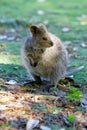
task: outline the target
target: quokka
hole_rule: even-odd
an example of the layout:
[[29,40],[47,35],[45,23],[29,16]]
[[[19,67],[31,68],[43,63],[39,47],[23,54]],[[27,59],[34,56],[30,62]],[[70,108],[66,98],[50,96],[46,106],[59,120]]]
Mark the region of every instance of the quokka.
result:
[[50,81],[50,85],[54,85],[57,86],[58,82],[65,74],[67,66],[68,60],[68,55],[67,51],[64,46],[64,45],[60,39],[56,36],[48,31],[45,25],[41,24],[37,25],[32,25],[30,28],[31,34],[32,35],[28,37],[22,46],[21,53],[24,64],[24,65],[28,71],[36,81],[40,82],[41,80],[41,78],[46,78]]

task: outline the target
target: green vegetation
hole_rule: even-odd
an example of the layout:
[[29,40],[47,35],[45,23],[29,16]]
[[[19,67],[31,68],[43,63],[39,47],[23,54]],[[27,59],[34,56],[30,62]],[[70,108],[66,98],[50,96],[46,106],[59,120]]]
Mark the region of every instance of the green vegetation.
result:
[[81,91],[78,89],[74,87],[70,88],[70,89],[67,96],[68,96],[68,100],[72,101],[73,100],[77,101],[81,99],[82,97],[82,91]]
[[[73,63],[76,67],[84,65],[84,69],[83,70],[79,72],[74,74],[74,76],[75,80],[81,83],[86,84],[87,82],[87,56],[87,50],[85,47],[81,47],[81,43],[86,43],[87,37],[86,35],[87,31],[87,18],[86,14],[87,2],[86,0],[82,1],[83,0],[74,0],[73,2],[69,0],[62,0],[64,1],[59,0],[55,0],[55,3],[54,0],[46,0],[43,2],[38,2],[38,0],[32,0],[28,1],[22,0],[10,0],[8,1],[4,0],[0,0],[0,34],[3,34],[7,36],[14,37],[20,37],[19,41],[14,40],[12,41],[6,40],[8,39],[0,40],[0,76],[2,79],[3,77],[9,79],[8,74],[13,75],[13,67],[9,68],[9,65],[22,66],[22,63],[20,55],[20,50],[21,46],[24,41],[25,37],[29,34],[29,29],[25,27],[27,23],[29,24],[33,23],[37,24],[43,22],[41,23],[46,23],[47,25],[48,30],[60,37],[63,41],[71,41],[73,44],[73,48],[77,47],[79,49],[75,52],[71,52],[72,55],[75,55],[80,56],[76,58],[73,56],[71,57],[69,63],[72,67]],[[23,79],[25,78],[26,72],[24,68],[23,71],[19,72],[20,71],[20,67],[14,72],[18,75],[13,77],[13,78],[17,78],[17,81],[21,79],[20,74],[21,73]],[[69,31],[65,32],[63,30],[64,27],[68,27]],[[1,45],[4,44],[3,48]]]
[[68,115],[66,119],[67,119],[69,122],[74,123],[75,119],[75,118],[74,114],[70,114],[72,115]]
[[0,128],[1,129],[5,129],[6,128],[10,129],[9,124],[7,123],[5,123],[1,125]]

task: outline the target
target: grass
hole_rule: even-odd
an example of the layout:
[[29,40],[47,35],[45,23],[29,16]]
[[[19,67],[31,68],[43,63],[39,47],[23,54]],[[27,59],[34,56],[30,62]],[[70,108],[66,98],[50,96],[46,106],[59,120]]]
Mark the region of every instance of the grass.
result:
[[[21,64],[21,58],[20,54],[21,42],[12,42],[4,41],[0,41],[1,46],[3,44],[5,45],[2,47],[0,47],[0,51],[4,53],[1,53],[0,55],[0,62],[6,64],[19,64],[17,65]],[[6,54],[7,51],[7,56]]]
[[[72,41],[74,44],[75,42],[77,43],[72,45],[75,47],[78,47],[78,51],[76,52],[81,58],[82,56],[86,58],[79,59],[73,58],[70,59],[70,64],[74,64],[77,66],[85,65],[83,66],[85,67],[82,71],[75,74],[74,73],[75,80],[81,83],[87,83],[87,57],[85,57],[87,55],[87,49],[85,48],[80,47],[81,42],[82,43],[85,43],[87,40],[87,35],[86,37],[87,29],[87,18],[86,14],[87,2],[86,0],[82,1],[83,0],[74,0],[73,2],[69,0],[55,0],[55,3],[54,0],[45,0],[45,2],[38,2],[38,0],[29,0],[31,1],[23,0],[8,0],[10,1],[4,0],[0,0],[0,34],[5,34],[5,35],[9,34],[11,36],[18,36],[22,38],[18,41],[12,41],[2,40],[1,39],[0,44],[5,44],[5,46],[1,47],[0,45],[0,52],[9,52],[8,54],[4,53],[1,53],[0,56],[0,77],[4,77],[10,73],[12,76],[13,72],[12,66],[10,69],[9,65],[14,66],[20,66],[19,69],[15,70],[17,75],[20,75],[20,68],[22,65],[22,63],[20,55],[20,49],[23,42],[26,36],[28,35],[29,31],[22,23],[41,23],[39,22],[47,23],[48,30],[60,37],[63,41]],[[62,29],[63,27],[69,27],[71,31],[63,33]],[[25,69],[23,69],[22,74],[24,78],[26,74],[26,73]],[[42,15],[38,14],[38,10],[39,12],[41,10],[45,13]],[[11,32],[12,29],[16,31],[15,32]],[[17,21],[15,22],[13,24],[13,21]],[[78,43],[76,42],[77,40],[78,42]],[[3,70],[4,68],[5,72]],[[2,21],[3,18],[3,23]]]

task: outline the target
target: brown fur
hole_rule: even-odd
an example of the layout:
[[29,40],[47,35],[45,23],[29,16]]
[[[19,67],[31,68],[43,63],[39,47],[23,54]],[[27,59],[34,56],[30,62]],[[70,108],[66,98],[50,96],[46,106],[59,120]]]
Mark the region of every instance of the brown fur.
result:
[[41,77],[49,79],[52,85],[57,85],[61,77],[63,77],[66,71],[68,59],[68,55],[66,50],[63,44],[60,39],[51,33],[47,31],[46,27],[42,24],[41,24],[37,26],[32,25],[30,28],[32,35],[33,36],[29,36],[24,44],[23,43],[21,54],[22,54],[22,58],[24,62],[24,64],[27,69],[36,80],[39,79],[39,81]]

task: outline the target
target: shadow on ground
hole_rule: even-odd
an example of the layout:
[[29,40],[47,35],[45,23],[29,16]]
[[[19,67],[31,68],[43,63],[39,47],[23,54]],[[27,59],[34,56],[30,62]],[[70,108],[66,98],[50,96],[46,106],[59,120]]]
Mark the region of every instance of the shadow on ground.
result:
[[10,80],[14,80],[18,82],[22,82],[26,80],[30,80],[30,77],[25,68],[22,66],[14,64],[0,64],[0,78],[1,78],[7,81]]

